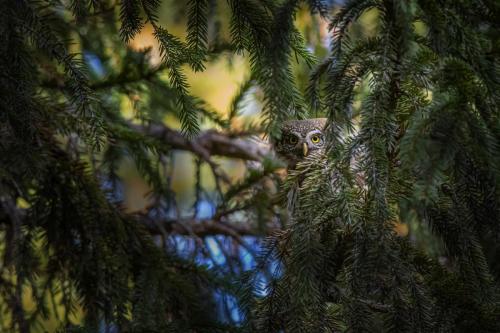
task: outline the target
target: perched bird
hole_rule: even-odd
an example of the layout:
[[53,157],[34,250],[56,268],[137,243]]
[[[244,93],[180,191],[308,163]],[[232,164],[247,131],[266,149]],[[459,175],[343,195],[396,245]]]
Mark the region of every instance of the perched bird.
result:
[[[281,138],[273,142],[274,149],[277,156],[287,162],[287,171],[295,171],[298,162],[319,158],[324,155],[326,144],[326,139],[324,131],[327,122],[327,118],[314,118],[316,119],[296,120],[285,121],[281,127]],[[286,198],[281,199],[286,201],[286,207],[288,212],[289,218],[293,218],[295,209],[299,194],[301,184],[305,174],[294,177],[293,183],[289,183],[288,189],[286,193]]]
[[290,120],[285,122],[281,127],[281,139],[273,142],[274,149],[278,157],[279,157],[288,163],[288,170],[294,169],[297,163],[303,160],[309,155],[315,153],[323,153],[326,145],[325,140],[324,129],[327,122],[327,118],[313,118],[315,119],[297,120]]

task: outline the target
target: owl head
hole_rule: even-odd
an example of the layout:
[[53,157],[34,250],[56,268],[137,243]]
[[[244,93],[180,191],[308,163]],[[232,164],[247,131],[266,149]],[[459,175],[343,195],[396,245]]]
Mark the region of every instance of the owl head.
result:
[[278,156],[288,162],[288,167],[293,168],[296,164],[310,154],[324,151],[325,145],[325,140],[324,129],[326,125],[326,118],[314,118],[316,119],[296,120],[285,121],[281,127],[281,138],[274,142],[274,148]]

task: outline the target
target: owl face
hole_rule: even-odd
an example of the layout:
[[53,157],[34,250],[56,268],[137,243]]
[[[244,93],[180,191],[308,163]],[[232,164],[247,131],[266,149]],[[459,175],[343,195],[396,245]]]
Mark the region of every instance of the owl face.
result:
[[282,158],[288,162],[289,168],[294,167],[296,163],[302,160],[309,155],[323,150],[325,146],[325,138],[323,130],[326,124],[326,118],[314,118],[316,119],[298,120],[291,120],[284,123],[281,128],[282,135],[280,140],[274,143],[276,153]]

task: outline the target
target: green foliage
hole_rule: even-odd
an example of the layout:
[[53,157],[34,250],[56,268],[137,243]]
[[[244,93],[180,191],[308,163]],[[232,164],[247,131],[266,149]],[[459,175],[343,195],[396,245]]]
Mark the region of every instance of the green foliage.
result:
[[[87,1],[5,1],[0,14],[0,312],[0,330],[23,332],[42,329],[44,320],[56,317],[61,332],[92,332],[115,329],[124,332],[499,332],[500,218],[499,29],[500,8],[495,1],[351,0],[335,11],[324,1],[228,0],[228,41],[215,26],[219,1],[191,0],[178,4],[186,15],[186,38],[174,35],[160,18],[161,0]],[[234,140],[230,125],[252,89],[262,91],[264,128],[270,137],[279,136],[279,125],[288,118],[304,118],[310,113],[327,115],[328,150],[325,155],[312,155],[288,174],[283,184],[275,173],[283,165],[267,156],[237,184],[232,184],[197,139],[202,119],[208,119]],[[200,201],[209,197],[202,187],[203,166],[208,166],[215,180],[218,227],[236,245],[231,250],[252,252],[237,231],[247,231],[251,236],[266,233],[270,219],[283,228],[265,239],[254,270],[250,273],[228,261],[226,271],[215,262],[211,270],[179,254],[174,231],[181,228],[197,242],[206,242],[183,222],[184,215],[169,223],[170,213],[179,209],[171,183],[174,144],[196,155],[195,203],[192,218],[197,223]],[[208,62],[226,52],[241,54],[249,58],[251,73],[234,98],[228,118],[218,115],[204,100],[191,95],[184,67],[203,72]],[[302,7],[330,22],[331,51],[319,64],[294,21]],[[151,189],[148,211],[131,213],[121,207],[119,185],[123,181],[121,168],[130,162]],[[161,64],[150,65],[151,50],[135,51],[126,46],[149,24],[159,45]],[[408,223],[429,231],[442,246],[433,252],[419,247],[418,234],[398,235],[395,228]],[[216,303],[215,294],[234,296],[245,320],[236,324],[222,315]],[[294,62],[299,62],[311,70],[306,102],[296,82]],[[368,13],[375,13],[377,27],[370,36],[356,34],[353,28]],[[168,137],[172,129],[161,127],[166,115],[179,119],[184,136]],[[248,224],[232,230],[226,223],[231,215],[244,215]],[[128,97],[136,114],[124,116],[120,103]],[[284,217],[276,202],[288,207],[288,222]],[[28,297],[34,305],[29,312],[22,303]],[[275,184],[282,185],[278,198],[274,197]],[[202,221],[213,228],[213,221]]]
[[[402,332],[471,331],[492,332],[500,329],[493,318],[500,313],[498,281],[498,249],[488,238],[498,239],[498,158],[500,154],[498,124],[498,55],[498,7],[493,2],[451,1],[354,1],[346,3],[333,18],[330,28],[334,35],[332,54],[312,72],[308,96],[314,110],[326,112],[329,120],[330,147],[328,157],[313,156],[289,175],[284,193],[295,191],[293,205],[289,206],[292,217],[288,232],[280,235],[267,247],[283,265],[268,286],[267,295],[261,298],[255,310],[247,312],[249,325],[259,332],[291,331],[296,332]],[[414,245],[395,233],[395,223],[425,223],[444,244],[445,251],[438,260],[430,254],[418,253]],[[349,30],[367,10],[376,10],[378,27],[375,34],[369,37],[353,35]],[[362,83],[370,88],[355,111],[351,105]],[[418,213],[416,221],[404,221],[409,210]],[[417,32],[417,22],[423,22],[426,33]]]
[[196,71],[200,71],[204,69],[203,62],[206,55],[208,39],[208,20],[207,22],[208,0],[194,0],[189,2],[188,23],[188,30],[187,43],[189,47],[194,53],[193,69]]

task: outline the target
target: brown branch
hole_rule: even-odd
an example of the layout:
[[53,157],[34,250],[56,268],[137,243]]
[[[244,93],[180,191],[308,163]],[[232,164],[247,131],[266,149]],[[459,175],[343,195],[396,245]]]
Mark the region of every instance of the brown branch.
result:
[[221,156],[246,160],[257,161],[261,161],[270,151],[269,144],[253,142],[250,138],[245,138],[211,130],[203,132],[197,137],[191,140],[188,139],[179,132],[169,128],[161,124],[152,124],[148,126],[130,124],[132,128],[142,133],[167,143],[171,148],[189,151],[199,156],[205,161],[210,160],[211,156]]
[[[241,237],[246,236],[267,236],[272,234],[276,231],[281,229],[277,226],[269,227],[263,233],[256,228],[250,227],[247,223],[229,222],[218,220],[227,215],[223,214],[216,215],[213,219],[205,219],[201,220],[195,219],[158,219],[152,218],[144,214],[132,214],[138,222],[144,225],[151,234],[167,236],[171,234],[200,237],[201,238],[209,236],[221,235],[233,237],[237,241],[241,241]],[[25,223],[24,219],[28,218],[25,209],[15,208],[21,219],[21,223]],[[2,217],[6,219],[0,220],[0,225],[4,224],[8,225],[9,221],[6,215]]]
[[233,237],[236,241],[241,241],[241,237],[246,236],[264,236],[272,234],[278,228],[269,228],[263,233],[243,223],[231,223],[231,224],[211,219],[202,220],[190,219],[165,219],[161,221],[149,217],[144,215],[138,215],[137,220],[145,226],[151,234],[160,234],[165,231],[170,234],[190,236],[194,235],[201,238],[209,236],[221,235]]
[[[219,235],[229,236],[235,239],[238,243],[243,243],[241,237],[246,236],[268,236],[281,229],[279,225],[269,222],[267,227],[264,231],[260,231],[259,228],[250,226],[249,221],[241,222],[230,222],[228,216],[237,211],[246,208],[246,206],[239,206],[231,209],[220,211],[214,215],[212,219],[205,219],[185,218],[173,219],[153,218],[142,212],[129,213],[138,223],[143,224],[152,235],[159,235],[166,237],[172,234],[189,236],[203,238],[203,237]],[[24,225],[29,217],[27,209],[17,207],[15,204],[6,205],[7,201],[0,198],[0,227],[7,226],[7,232],[12,231],[12,224]],[[9,258],[3,258],[5,263],[10,262]]]

